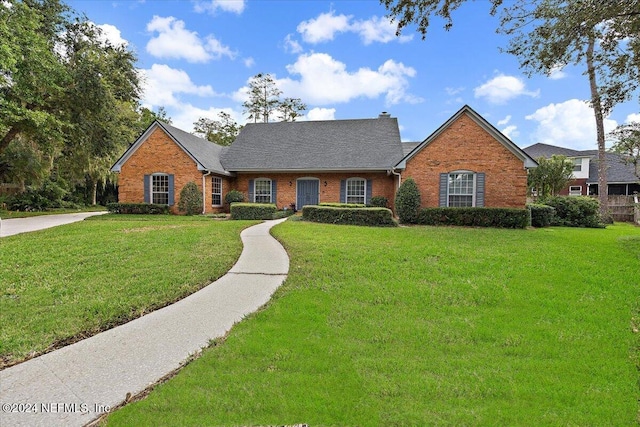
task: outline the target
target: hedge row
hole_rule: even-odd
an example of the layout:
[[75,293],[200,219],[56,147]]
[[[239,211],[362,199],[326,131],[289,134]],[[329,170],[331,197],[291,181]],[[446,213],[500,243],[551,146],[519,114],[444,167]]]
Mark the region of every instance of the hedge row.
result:
[[398,226],[394,220],[392,212],[388,208],[341,207],[308,205],[303,207],[302,214],[303,219],[314,222],[337,224],[372,226]]
[[554,217],[555,213],[555,208],[547,205],[541,204],[530,204],[526,206],[531,210],[531,225],[538,228],[541,227],[546,227],[550,226],[553,222]]
[[108,203],[107,206],[108,211],[112,213],[121,214],[169,214],[169,205],[142,203]]
[[275,204],[249,203],[232,203],[230,209],[231,219],[238,220],[268,220],[273,219],[277,211],[277,208]]
[[554,208],[555,212],[551,225],[560,226],[598,228],[604,227],[601,221],[599,210],[599,203],[597,199],[584,196],[556,196],[545,200],[545,204]]
[[368,206],[364,204],[348,203],[332,203],[326,202],[328,203],[321,203],[317,206],[325,207],[344,208],[365,208]]
[[530,211],[526,209],[496,208],[473,207],[469,208],[426,208],[419,210],[415,224],[426,225],[443,225],[504,228],[526,228],[530,223]]

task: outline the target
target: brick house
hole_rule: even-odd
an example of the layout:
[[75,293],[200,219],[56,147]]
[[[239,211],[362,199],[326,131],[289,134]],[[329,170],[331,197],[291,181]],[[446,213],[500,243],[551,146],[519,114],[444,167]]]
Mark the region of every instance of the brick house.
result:
[[325,202],[368,203],[373,196],[384,196],[392,203],[401,180],[413,176],[421,190],[423,207],[450,206],[524,207],[526,202],[527,168],[536,166],[536,162],[468,106],[464,106],[423,142],[410,144],[401,142],[397,120],[384,113],[374,119],[265,123],[250,123],[245,126],[231,146],[221,147],[169,125],[156,121],[135,141],[110,170],[119,172],[119,201],[123,203],[167,203],[175,213],[176,194],[188,181],[195,181],[204,194],[203,212],[217,212],[223,209],[224,194],[233,189],[243,192],[247,201],[275,203],[280,210],[294,204],[298,210],[305,205]]

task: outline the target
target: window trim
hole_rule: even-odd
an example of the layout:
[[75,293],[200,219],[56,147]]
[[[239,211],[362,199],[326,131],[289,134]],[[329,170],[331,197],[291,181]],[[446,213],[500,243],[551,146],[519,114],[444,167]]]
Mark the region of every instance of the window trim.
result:
[[[223,201],[222,197],[223,189],[223,181],[221,177],[216,176],[212,176],[211,183],[211,203],[212,207],[219,207],[223,206]],[[214,183],[214,179],[215,180],[219,181],[219,193],[214,192],[215,187]],[[220,203],[218,204],[214,203],[214,196],[219,196],[220,198]]]
[[572,159],[573,163],[573,172],[582,172],[582,158],[574,158]]
[[[476,202],[477,184],[477,173],[472,171],[466,170],[458,170],[454,171],[447,172],[447,192],[446,207],[461,207],[459,206],[451,206],[450,196],[471,196],[471,207],[476,207],[477,201]],[[455,174],[466,174],[472,176],[472,186],[470,194],[456,193],[452,193],[450,184],[451,176]]]
[[[253,180],[253,203],[273,203],[273,193],[272,189],[273,189],[272,179],[268,178],[257,178]],[[257,187],[257,183],[260,181],[264,181],[268,182],[268,191],[269,201],[264,201],[258,202],[257,199],[258,196],[263,197],[266,195],[262,194],[258,195]]]
[[[345,203],[360,204],[366,204],[367,200],[366,201],[367,191],[367,180],[363,178],[357,177],[351,177],[346,180],[345,185]],[[358,198],[362,197],[362,202],[349,202],[349,183],[356,181],[363,181],[363,193],[361,197],[360,195],[354,196],[353,195],[350,197],[358,197]]]
[[[569,190],[568,195],[571,196],[582,196],[582,186],[576,185],[571,185],[573,186],[569,186]],[[579,193],[577,194],[575,194],[573,189],[579,189]]]
[[[170,206],[170,181],[169,174],[165,173],[155,173],[151,174],[150,181],[150,203],[153,204],[165,205]],[[166,188],[167,188],[166,192],[155,191],[155,187],[154,182],[155,178],[166,178]],[[167,203],[156,203],[154,197],[157,193],[158,195],[165,194],[166,194]]]

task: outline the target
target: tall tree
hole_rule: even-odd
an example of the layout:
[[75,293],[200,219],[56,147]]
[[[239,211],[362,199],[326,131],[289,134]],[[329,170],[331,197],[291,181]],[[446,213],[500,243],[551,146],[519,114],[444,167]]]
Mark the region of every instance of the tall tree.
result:
[[614,141],[611,150],[622,155],[625,162],[634,165],[635,174],[640,180],[640,122],[634,122],[619,126],[609,134],[610,138]]
[[[527,75],[549,73],[568,64],[583,65],[588,80],[597,133],[600,208],[603,215],[608,215],[604,119],[617,104],[630,99],[640,81],[640,0],[611,1],[591,0],[519,0],[503,4],[503,0],[492,0],[492,15],[501,10],[502,15],[499,31],[512,37],[505,51],[516,56]],[[424,39],[431,15],[442,16],[446,21],[446,29],[452,26],[451,12],[461,6],[466,0],[381,0],[389,11],[389,15],[398,21],[398,35],[407,25],[416,24]]]
[[269,74],[265,74],[259,73],[250,79],[249,84],[249,99],[243,103],[244,110],[249,116],[249,120],[253,120],[255,124],[260,120],[265,123],[269,123],[269,119],[273,112],[277,111],[281,103],[280,98],[282,91],[277,87],[273,77]]
[[215,120],[203,117],[199,118],[194,124],[194,131],[193,133],[219,145],[227,146],[232,144],[242,127],[237,124],[228,113],[222,111],[217,114],[219,118]]
[[536,160],[538,163],[538,167],[531,169],[528,175],[528,185],[530,193],[535,189],[537,200],[543,200],[550,196],[555,196],[564,188],[568,185],[572,178],[574,164],[564,156],[553,155],[550,159],[542,157]]
[[282,121],[290,122],[294,122],[297,118],[302,116],[301,112],[304,112],[307,108],[306,104],[303,103],[300,98],[286,98],[281,101],[278,110],[280,113]]

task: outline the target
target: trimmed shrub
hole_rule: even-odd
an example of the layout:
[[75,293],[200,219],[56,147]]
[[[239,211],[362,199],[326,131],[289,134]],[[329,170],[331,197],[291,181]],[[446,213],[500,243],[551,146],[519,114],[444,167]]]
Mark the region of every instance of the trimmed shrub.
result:
[[526,206],[531,211],[531,225],[534,227],[547,227],[552,224],[555,213],[555,208],[547,205],[541,204],[530,204]]
[[363,208],[368,207],[364,204],[348,203],[321,203],[317,206],[331,207],[342,208]]
[[230,190],[225,196],[225,201],[227,204],[244,202],[244,197],[243,193],[237,190]]
[[196,183],[192,181],[190,181],[183,187],[180,193],[180,199],[178,205],[179,211],[184,212],[188,215],[192,215],[199,214],[202,210],[203,202],[202,195]]
[[269,220],[273,218],[277,210],[276,204],[247,203],[232,203],[230,208],[231,214],[231,219],[238,220]]
[[380,207],[387,208],[388,206],[388,200],[386,197],[382,196],[373,196],[369,202],[369,206],[374,207]]
[[604,228],[599,213],[599,203],[597,199],[584,196],[556,196],[545,200],[545,204],[555,208],[555,216],[552,225],[575,227],[600,228]]
[[273,215],[272,219],[279,219],[288,217],[295,214],[295,211],[292,209],[285,209],[287,210],[282,210],[276,211]]
[[302,214],[303,219],[314,222],[334,224],[339,224],[369,226],[396,226],[391,210],[385,208],[371,207],[367,208],[359,207],[342,207],[322,206],[308,205],[303,207]]
[[112,213],[121,214],[169,214],[169,206],[167,205],[154,204],[142,203],[108,203],[107,206],[108,211]]
[[444,225],[461,226],[484,227],[507,228],[526,228],[531,222],[530,211],[526,209],[498,208],[490,208],[474,207],[472,208],[424,208],[419,211],[416,223],[423,225]]
[[395,201],[396,212],[399,218],[401,223],[417,223],[419,211],[421,204],[421,196],[416,183],[412,178],[409,178],[403,181],[398,190]]

